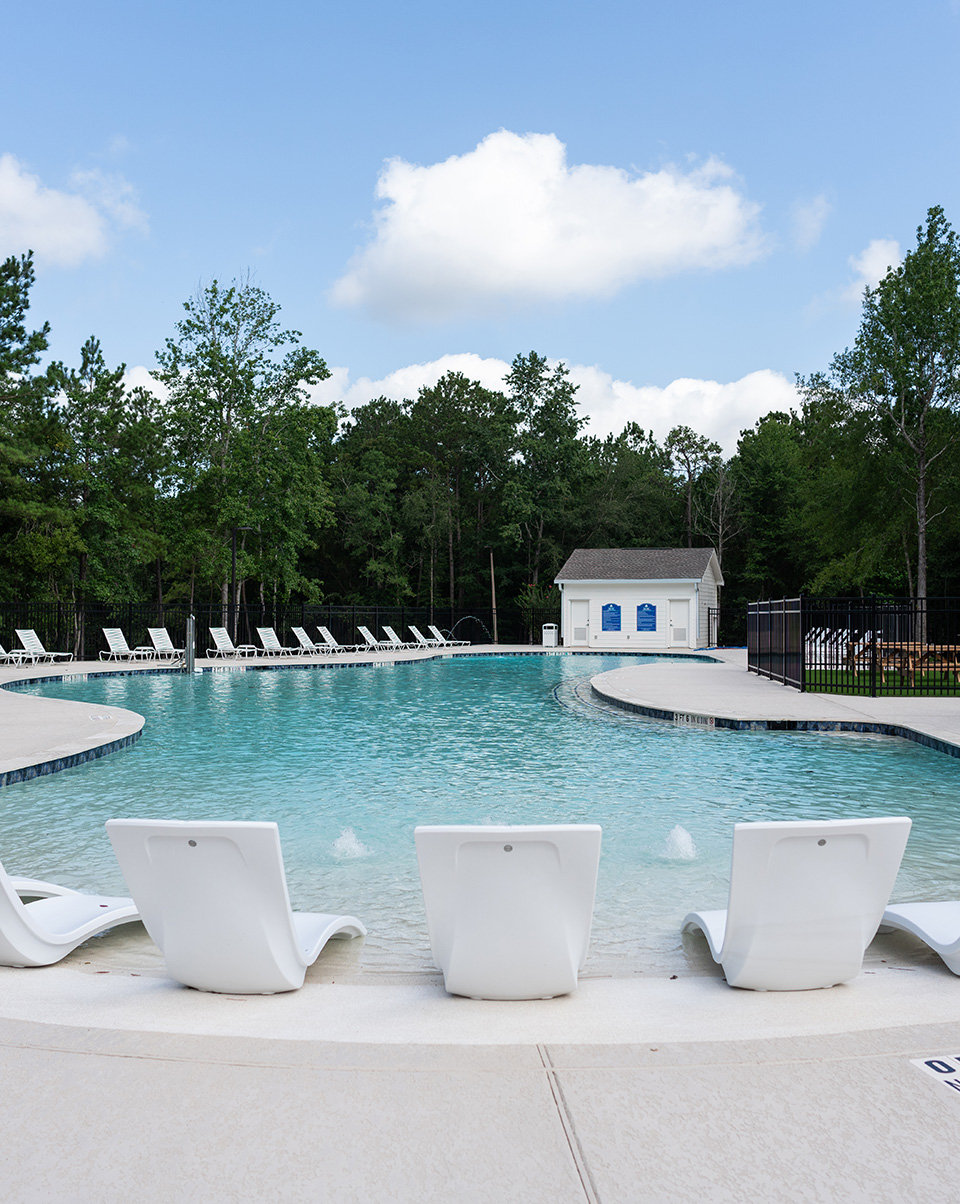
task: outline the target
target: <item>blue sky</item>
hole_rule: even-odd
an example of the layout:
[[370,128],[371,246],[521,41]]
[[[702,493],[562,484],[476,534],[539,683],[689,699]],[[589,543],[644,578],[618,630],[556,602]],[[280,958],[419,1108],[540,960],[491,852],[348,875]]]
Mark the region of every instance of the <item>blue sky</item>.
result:
[[251,272],[336,373],[320,397],[356,404],[381,391],[408,394],[446,366],[463,367],[493,384],[516,353],[533,349],[571,365],[592,430],[617,429],[629,417],[662,435],[675,422],[688,422],[730,446],[740,425],[790,401],[792,378],[824,367],[856,334],[860,291],[906,248],[933,203],[960,225],[956,86],[960,5],[950,0],[758,3],[437,4],[54,3],[9,7],[4,15],[5,58],[0,83],[0,256],[35,248],[38,267],[33,316],[51,321],[53,354],[71,361],[89,333],[100,337],[109,362],[147,368],[199,282]]

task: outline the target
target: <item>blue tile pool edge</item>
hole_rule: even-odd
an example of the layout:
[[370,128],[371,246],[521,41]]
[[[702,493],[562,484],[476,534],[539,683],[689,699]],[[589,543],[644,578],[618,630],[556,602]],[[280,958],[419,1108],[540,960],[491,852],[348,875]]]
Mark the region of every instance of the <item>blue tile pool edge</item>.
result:
[[591,683],[591,689],[594,694],[608,704],[643,717],[669,721],[684,726],[704,726],[739,731],[828,732],[847,732],[877,734],[900,737],[953,757],[960,758],[960,746],[901,725],[866,721],[810,720],[789,720],[735,719],[697,713],[681,713],[632,702],[604,692]]

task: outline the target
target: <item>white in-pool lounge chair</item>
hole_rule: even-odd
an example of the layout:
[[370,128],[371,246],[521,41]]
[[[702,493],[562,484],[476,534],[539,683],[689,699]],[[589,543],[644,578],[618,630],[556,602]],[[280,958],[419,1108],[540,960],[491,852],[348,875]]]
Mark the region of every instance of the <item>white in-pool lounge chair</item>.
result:
[[880,931],[903,930],[915,935],[937,953],[954,975],[960,975],[960,901],[935,901],[893,904],[885,909],[880,926]]
[[318,626],[318,630],[327,647],[331,652],[344,653],[351,653],[361,651],[365,649],[366,645],[340,645],[326,626]]
[[26,660],[36,661],[36,659],[24,651],[18,650],[7,652],[0,644],[0,664],[21,664]]
[[215,649],[207,649],[207,657],[249,657],[259,655],[261,650],[254,645],[234,645],[225,627],[209,627],[210,632],[215,644]]
[[268,822],[213,822],[118,819],[107,822],[106,828],[127,883],[149,934],[163,953],[170,975],[187,986],[218,993],[269,994],[297,989],[303,984],[305,972],[330,938],[365,935],[365,926],[353,916],[291,912],[277,826]]
[[440,646],[440,642],[435,639],[429,639],[424,636],[416,626],[409,624],[409,629],[414,635],[417,646],[426,647],[436,647]]
[[299,646],[295,648],[281,645],[274,628],[270,627],[258,627],[257,632],[263,646],[263,652],[267,655],[289,656],[296,655],[303,655],[303,649]]
[[101,628],[108,644],[108,651],[101,650],[99,654],[100,660],[137,660],[152,659],[156,656],[154,646],[138,646],[132,649],[129,647],[121,628]]
[[432,633],[439,645],[448,647],[459,646],[468,646],[471,641],[463,640],[456,640],[445,637],[441,631],[434,625],[428,623],[428,630]]
[[33,629],[16,629],[16,633],[29,657],[35,661],[47,661],[52,662],[59,659],[69,661],[74,660],[73,653],[55,652],[49,652],[44,647]]
[[[137,920],[139,916],[131,898],[90,895],[36,880],[9,877],[0,865],[0,965],[16,967],[33,967],[55,964],[89,938],[117,925]],[[33,902],[23,903],[21,895],[34,898]]]
[[399,650],[409,649],[417,646],[413,643],[405,642],[401,640],[392,627],[384,624],[382,628],[386,634],[389,642],[392,647]]
[[912,823],[907,817],[854,820],[766,822],[735,824],[728,909],[687,914],[682,929],[701,928],[715,961],[722,964],[728,985],[755,990],[803,990],[829,987],[848,981],[860,972],[864,951],[875,935],[895,880]]
[[378,641],[368,627],[358,625],[358,629],[364,639],[365,643],[363,650],[368,651],[385,651],[389,650],[394,646],[388,641]]
[[316,644],[311,640],[303,627],[295,626],[291,628],[298,641],[303,654],[308,655],[327,654],[332,650],[326,643]]
[[165,627],[151,628],[147,630],[158,658],[173,660],[184,657],[185,649],[175,647]]
[[414,832],[432,953],[449,993],[483,999],[525,999],[553,997],[574,991],[587,953],[592,919],[601,837],[600,825],[471,826],[418,826]]

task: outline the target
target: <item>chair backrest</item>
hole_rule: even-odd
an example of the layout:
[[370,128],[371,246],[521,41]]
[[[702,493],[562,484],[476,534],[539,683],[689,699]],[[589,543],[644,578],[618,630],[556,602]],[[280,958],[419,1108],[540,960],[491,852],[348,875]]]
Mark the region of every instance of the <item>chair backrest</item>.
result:
[[325,643],[332,648],[338,648],[339,644],[326,626],[318,626],[318,630]]
[[33,655],[46,656],[47,652],[33,629],[16,629],[16,634],[27,651]]
[[376,638],[367,627],[360,625],[358,629],[368,645],[375,646],[379,643]]
[[735,826],[727,919],[720,959],[729,985],[766,990],[812,989],[847,981],[859,972],[865,948],[874,937],[893,888],[911,826],[907,817],[854,820],[796,821],[739,824]]
[[212,822],[117,819],[106,822],[111,843],[147,931],[163,953],[171,975],[182,983],[204,990],[241,993],[270,993],[298,988],[302,984],[306,966],[298,951],[290,909],[277,824],[264,822]]
[[513,999],[553,996],[574,990],[589,943],[601,839],[600,825],[541,825],[519,826],[418,826],[415,838],[432,953],[451,993],[475,997]]
[[156,651],[170,653],[176,653],[176,650],[168,633],[165,627],[158,628],[148,628],[148,633]]
[[309,651],[314,651],[318,647],[310,639],[303,627],[293,626],[292,630],[302,648]]
[[225,627],[210,627],[209,629],[217,650],[223,652],[236,652],[235,647]]
[[428,629],[439,643],[444,644],[448,642],[447,640],[436,626],[428,624]]
[[49,946],[43,939],[42,930],[36,927],[28,910],[19,897],[13,884],[2,865],[0,865],[0,964],[8,966],[42,964],[51,960],[46,956]]
[[273,627],[258,627],[257,630],[258,635],[265,650],[270,651],[281,651],[281,645]]
[[387,625],[382,625],[383,629],[391,643],[401,645],[403,642],[397,635],[393,628]]
[[103,633],[107,641],[110,653],[121,655],[131,655],[131,651],[123,634],[122,629],[116,628],[102,628]]
[[415,625],[408,624],[409,629],[413,634],[419,644],[426,645],[430,643],[423,635]]

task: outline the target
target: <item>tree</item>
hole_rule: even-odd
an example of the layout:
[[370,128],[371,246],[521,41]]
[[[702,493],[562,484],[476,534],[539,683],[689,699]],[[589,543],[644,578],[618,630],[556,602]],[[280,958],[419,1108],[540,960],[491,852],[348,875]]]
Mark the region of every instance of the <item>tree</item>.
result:
[[695,433],[689,426],[677,426],[670,431],[664,447],[684,482],[686,502],[686,524],[687,546],[692,547],[694,520],[693,496],[695,483],[708,467],[716,467],[721,451],[719,445]]
[[330,375],[319,353],[300,346],[300,331],[280,329],[277,305],[247,278],[223,289],[216,280],[183,304],[186,315],[158,354],[159,378],[170,392],[166,410],[175,459],[181,521],[181,554],[191,571],[219,584],[223,605],[227,606],[231,530],[249,526],[257,531],[256,551],[249,555],[241,539],[237,605],[246,575],[259,575],[262,601],[268,591],[286,597],[295,588],[316,596],[319,586],[299,573],[299,554],[313,542],[315,531],[332,520],[331,498],[323,473],[326,451],[337,427],[333,408],[310,405],[307,389]]
[[936,471],[948,447],[957,439],[956,407],[960,396],[960,245],[940,206],[928,210],[926,226],[917,228],[917,246],[872,289],[865,290],[861,326],[853,347],[834,357],[831,373],[856,405],[870,412],[891,448],[890,468],[909,483],[916,533],[916,596],[926,598],[928,590],[928,528],[944,509],[934,510],[940,481]]

